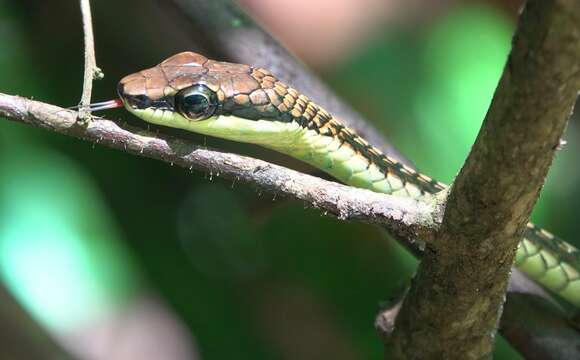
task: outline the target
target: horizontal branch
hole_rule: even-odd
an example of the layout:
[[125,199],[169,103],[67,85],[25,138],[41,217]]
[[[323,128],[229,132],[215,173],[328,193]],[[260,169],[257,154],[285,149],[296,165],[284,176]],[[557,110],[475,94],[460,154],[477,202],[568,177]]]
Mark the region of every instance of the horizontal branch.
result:
[[[0,94],[0,115],[10,119],[125,151],[134,154],[159,160],[187,168],[215,174],[230,179],[253,185],[263,190],[303,201],[314,207],[345,220],[360,220],[385,226],[395,235],[405,239],[428,239],[436,223],[434,219],[434,203],[403,197],[391,196],[343,185],[305,174],[260,160],[201,147],[185,140],[130,127],[124,128],[109,120],[101,118],[95,118],[84,127],[76,122],[76,112],[51,105],[15,96]],[[412,241],[409,246],[417,246]]]

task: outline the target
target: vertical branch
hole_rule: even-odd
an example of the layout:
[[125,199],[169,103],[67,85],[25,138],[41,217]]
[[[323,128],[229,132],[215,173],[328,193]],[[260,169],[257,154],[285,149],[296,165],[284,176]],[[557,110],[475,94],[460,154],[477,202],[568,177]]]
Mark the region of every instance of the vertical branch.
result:
[[79,120],[86,121],[90,118],[90,112],[87,106],[91,103],[92,87],[93,81],[101,79],[103,76],[103,72],[97,67],[96,62],[94,44],[94,38],[92,24],[92,18],[89,0],[80,0],[80,6],[81,10],[84,36],[84,57],[85,61],[82,94],[79,106]]
[[428,245],[416,277],[397,319],[393,340],[395,351],[399,358],[478,359],[490,357],[493,349],[494,337],[501,313],[514,255],[555,153],[560,146],[560,141],[580,88],[580,2],[576,0],[529,0],[520,18],[509,59],[482,127],[472,150],[450,191],[441,227],[435,241]]

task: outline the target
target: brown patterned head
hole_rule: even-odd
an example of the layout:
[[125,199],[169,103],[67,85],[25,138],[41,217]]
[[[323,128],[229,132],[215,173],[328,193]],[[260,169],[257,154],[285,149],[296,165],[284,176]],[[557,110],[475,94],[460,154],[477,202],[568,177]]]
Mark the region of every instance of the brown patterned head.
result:
[[308,98],[282,83],[268,71],[241,64],[214,61],[194,52],[184,52],[173,56],[154,67],[127,76],[118,83],[118,94],[126,108],[135,115],[148,122],[160,125],[178,128],[213,136],[244,142],[258,143],[265,146],[278,147],[278,141],[289,141],[288,133],[301,131],[305,129],[319,131],[320,127],[330,119],[330,115],[313,103]]
[[[279,81],[267,70],[259,69],[246,65],[214,61],[194,52],[184,52],[173,56],[154,67],[126,76],[119,82],[118,93],[127,108],[140,110],[151,109],[174,111],[193,121],[200,120],[217,115],[231,115],[251,120],[266,119],[285,121],[293,121],[292,112],[300,95]],[[293,113],[299,116],[302,111]]]

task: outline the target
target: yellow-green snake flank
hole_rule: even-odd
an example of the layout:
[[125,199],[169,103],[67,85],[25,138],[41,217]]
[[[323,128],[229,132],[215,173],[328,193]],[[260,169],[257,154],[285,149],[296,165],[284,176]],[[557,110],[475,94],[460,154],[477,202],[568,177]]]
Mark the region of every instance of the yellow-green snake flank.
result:
[[[193,52],[182,52],[171,57],[154,67],[126,76],[118,84],[118,95],[127,110],[146,122],[240,142],[256,144],[287,154],[319,168],[345,184],[382,193],[418,198],[445,189],[445,185],[417,172],[390,158],[349,129],[330,114],[298,91],[282,83],[269,71],[247,65],[215,61]],[[530,223],[517,251],[515,265],[533,279],[576,306],[580,306],[580,261],[577,249],[546,231]],[[103,109],[122,105],[119,100],[114,100],[93,108]]]

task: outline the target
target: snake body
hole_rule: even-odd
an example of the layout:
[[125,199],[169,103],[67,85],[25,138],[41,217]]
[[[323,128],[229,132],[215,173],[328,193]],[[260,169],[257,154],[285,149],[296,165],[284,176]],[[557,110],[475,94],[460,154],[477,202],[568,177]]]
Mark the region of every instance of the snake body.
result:
[[[343,183],[381,193],[419,198],[445,189],[446,185],[417,172],[384,154],[304,95],[283,83],[267,70],[246,65],[215,61],[193,52],[184,52],[173,56],[154,67],[127,76],[118,83],[118,94],[127,110],[147,122],[240,142],[252,143],[284,153],[308,163],[326,172]],[[574,305],[580,307],[580,257],[577,249],[546,231],[530,223],[517,250],[515,265],[533,279]]]

